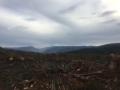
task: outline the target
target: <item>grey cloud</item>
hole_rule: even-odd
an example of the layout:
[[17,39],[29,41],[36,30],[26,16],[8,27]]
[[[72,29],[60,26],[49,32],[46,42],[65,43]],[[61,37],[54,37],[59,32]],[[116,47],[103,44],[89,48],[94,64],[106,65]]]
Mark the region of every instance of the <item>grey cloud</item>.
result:
[[73,11],[78,8],[78,7],[83,5],[85,2],[86,1],[79,1],[81,2],[77,2],[77,3],[73,5],[68,7],[68,8],[65,9],[60,11],[59,13],[67,13]]
[[113,14],[117,12],[115,11],[107,11],[103,12],[100,16],[101,17],[105,17],[113,15]]
[[[72,27],[76,27],[73,25],[75,24],[71,22],[60,16],[58,12],[57,14],[56,8],[57,9],[57,5],[53,5],[51,6],[56,6],[55,8],[51,9],[49,3],[48,2],[50,1],[46,0],[45,1],[41,0],[37,1],[39,0],[37,0],[29,2],[27,0],[22,2],[23,1],[20,1],[16,0],[14,3],[14,0],[10,1],[11,2],[7,1],[6,0],[7,6],[7,7],[12,9],[13,10],[18,9],[15,11],[21,11],[19,12],[24,13],[20,10],[22,7],[23,12],[24,10],[29,11],[30,11],[30,15],[31,13],[35,13],[32,15],[37,14],[38,14],[37,17],[39,18],[40,15],[42,15],[57,23],[59,23],[64,26],[71,28]],[[33,20],[34,19],[35,21],[35,18],[27,18],[27,20]],[[17,5],[19,6],[14,6]],[[45,10],[43,9],[46,8]],[[53,2],[52,4],[54,4]]]
[[[8,9],[10,11],[12,11],[19,16],[23,16],[24,20],[28,22],[36,21],[38,20],[42,21],[43,20],[41,16],[44,16],[44,18],[49,19],[48,23],[54,23],[59,25],[59,28],[55,28],[60,32],[52,34],[53,35],[45,34],[46,35],[32,33],[30,30],[28,30],[26,31],[27,28],[22,26],[19,26],[15,24],[14,27],[11,28],[7,27],[7,25],[3,27],[1,22],[0,25],[0,44],[3,45],[11,45],[15,46],[27,45],[31,45],[39,47],[46,45],[50,46],[55,45],[93,45],[105,43],[110,42],[119,42],[120,34],[119,29],[120,29],[119,25],[117,26],[115,26],[114,22],[118,22],[119,21],[113,18],[115,17],[110,18],[106,16],[113,16],[111,15],[117,12],[113,11],[109,11],[103,12],[99,10],[100,6],[98,5],[100,4],[99,1],[101,0],[91,0],[93,1],[87,0],[82,0],[78,1],[78,0],[75,2],[74,0],[67,4],[61,3],[62,1],[52,0],[8,0],[4,0],[1,6],[1,4],[0,3],[0,7]],[[100,23],[99,25],[97,21],[95,21],[95,25],[82,26],[80,22],[79,24],[79,20],[73,22],[74,20],[73,19],[77,17],[75,16],[79,16],[81,21],[81,19],[88,19],[88,21],[92,19],[89,18],[99,18],[103,17],[103,18],[104,23]],[[92,14],[95,13],[95,15],[100,15],[98,14],[103,13],[99,16],[101,17],[97,17]],[[77,14],[75,14],[72,12],[70,11],[73,11],[76,10]],[[66,15],[64,14],[68,12],[69,12],[69,15]],[[87,21],[82,23],[83,25],[87,23]],[[106,25],[105,23],[110,23],[110,25]],[[69,17],[70,14],[73,17],[69,18]],[[83,13],[84,11],[84,15]]]

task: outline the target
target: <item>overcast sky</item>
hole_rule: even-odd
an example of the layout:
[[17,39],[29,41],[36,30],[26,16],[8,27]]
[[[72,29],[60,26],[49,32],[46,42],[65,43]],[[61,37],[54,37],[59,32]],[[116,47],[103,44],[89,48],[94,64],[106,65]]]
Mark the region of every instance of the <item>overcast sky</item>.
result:
[[120,0],[0,0],[0,46],[32,46],[41,47],[46,46],[65,45],[98,45],[108,43],[116,43],[120,42]]

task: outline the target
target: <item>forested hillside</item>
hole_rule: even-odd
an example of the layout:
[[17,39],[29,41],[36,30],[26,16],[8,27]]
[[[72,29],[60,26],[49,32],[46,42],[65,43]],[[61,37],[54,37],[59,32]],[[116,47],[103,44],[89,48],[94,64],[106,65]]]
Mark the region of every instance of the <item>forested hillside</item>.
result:
[[14,51],[4,49],[0,48],[0,90],[119,90],[120,88],[120,55],[118,54],[113,54],[115,53],[109,54],[104,55],[102,54],[53,54],[46,54],[30,53]]

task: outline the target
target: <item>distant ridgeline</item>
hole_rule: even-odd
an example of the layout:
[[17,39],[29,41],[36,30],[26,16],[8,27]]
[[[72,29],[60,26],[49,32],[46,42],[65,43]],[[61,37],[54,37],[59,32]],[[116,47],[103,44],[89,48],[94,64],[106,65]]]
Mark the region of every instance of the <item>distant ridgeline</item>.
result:
[[[38,49],[40,48],[31,47],[33,46],[25,47],[11,48],[4,48],[5,51],[6,49],[9,50],[17,51],[28,52],[42,53],[45,54],[59,54],[61,53],[66,54],[64,53],[68,54],[70,53],[74,54],[72,53],[77,54],[105,54],[116,53],[120,53],[120,43],[112,43],[114,44],[109,44],[98,46],[57,46],[42,48]],[[0,48],[0,50],[3,50],[3,48]]]
[[87,48],[83,48],[83,49],[70,52],[68,53],[74,53],[78,54],[76,53],[83,54],[105,54],[116,53],[120,53],[120,43],[113,43],[115,44],[110,44],[98,46],[89,47]]

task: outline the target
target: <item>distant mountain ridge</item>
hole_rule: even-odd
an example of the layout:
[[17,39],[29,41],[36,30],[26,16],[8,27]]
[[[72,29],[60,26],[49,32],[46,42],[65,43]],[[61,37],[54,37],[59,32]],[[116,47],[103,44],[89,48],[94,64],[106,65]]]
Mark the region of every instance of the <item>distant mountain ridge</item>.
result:
[[62,53],[69,52],[82,49],[85,48],[89,48],[86,46],[55,46],[51,47],[45,48],[47,49],[43,52],[46,53]]
[[10,48],[9,49],[20,51],[31,52],[39,52],[39,49],[36,48],[32,46],[28,46],[24,47],[20,47]]
[[83,48],[83,49],[70,52],[68,53],[74,53],[87,54],[103,54],[116,53],[120,53],[120,43],[110,43],[112,44],[107,44],[99,46],[95,46],[87,48]]
[[113,44],[109,44],[98,46],[55,46],[43,48],[36,48],[31,46],[25,47],[11,48],[10,49],[19,51],[30,52],[45,53],[51,54],[52,53],[73,53],[88,54],[96,54],[96,53],[100,54],[104,53],[102,54],[107,53],[115,53],[119,52],[120,54],[120,43],[111,43]]
[[64,53],[73,51],[78,50],[85,48],[87,48],[87,46],[55,46],[43,48],[37,48],[30,46],[26,47],[23,47],[11,48],[10,49],[19,51],[32,52],[47,53]]

